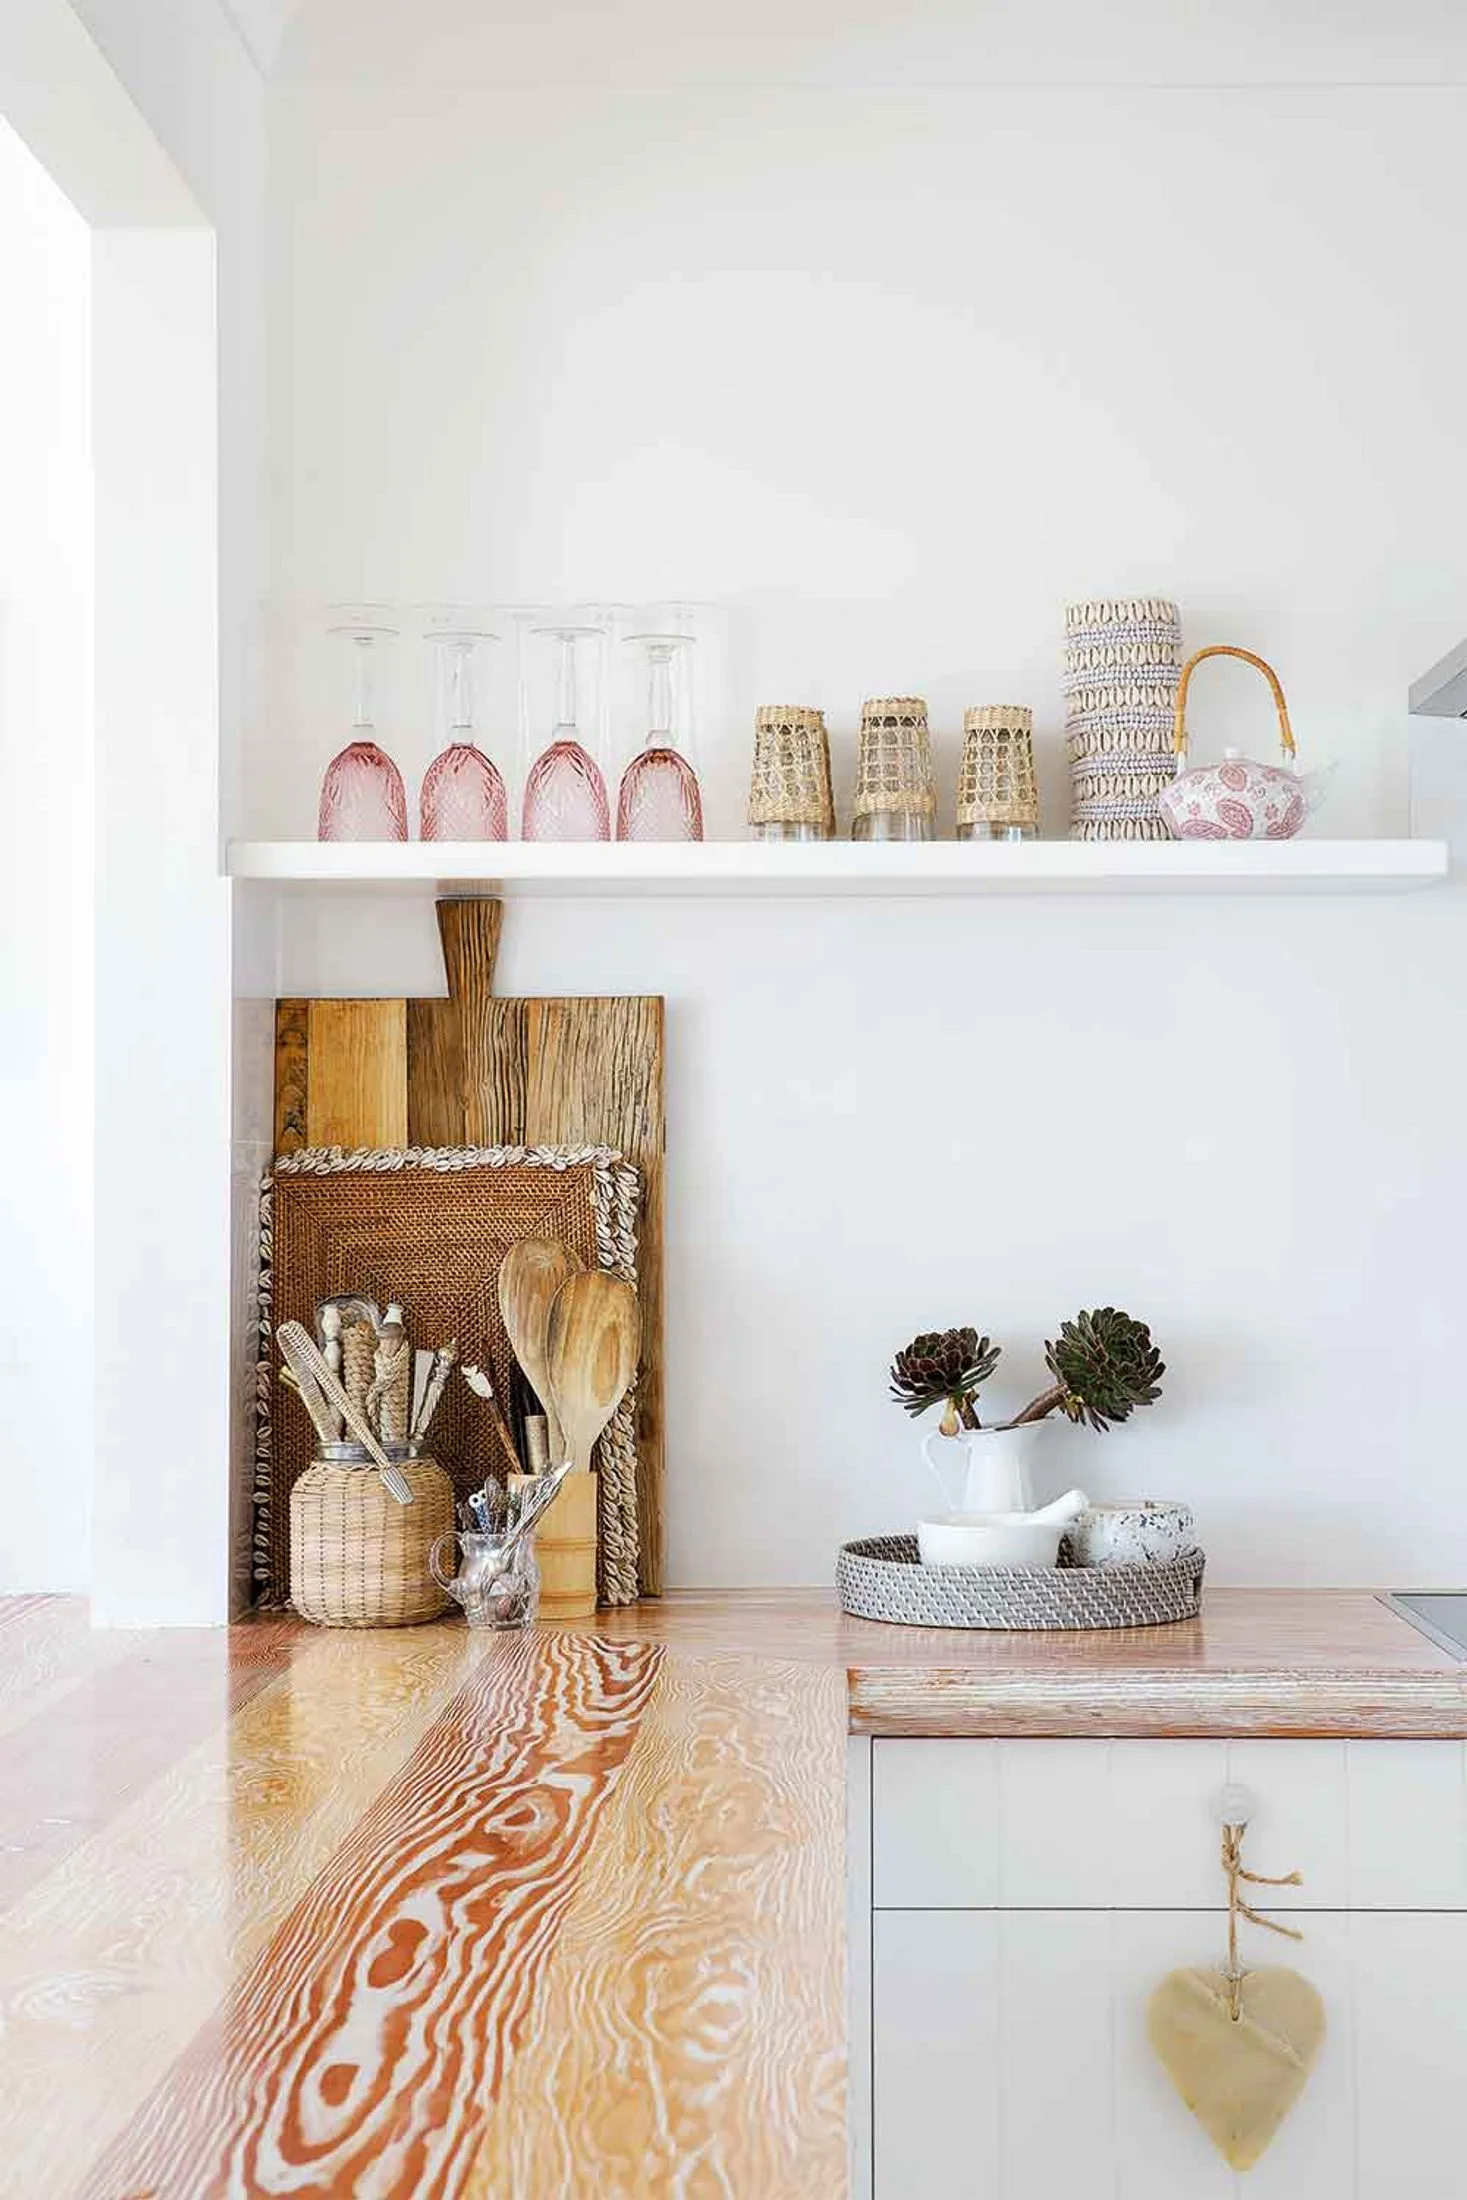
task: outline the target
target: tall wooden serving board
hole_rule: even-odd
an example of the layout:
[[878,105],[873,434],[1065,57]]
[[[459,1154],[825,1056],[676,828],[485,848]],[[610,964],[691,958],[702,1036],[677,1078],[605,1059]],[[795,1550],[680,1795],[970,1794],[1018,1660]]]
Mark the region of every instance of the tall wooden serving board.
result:
[[664,1002],[658,997],[523,999],[497,997],[491,990],[504,907],[497,899],[440,900],[437,913],[449,990],[448,999],[386,1002],[281,1001],[277,1006],[276,1149],[285,1153],[316,1142],[346,1146],[599,1145],[619,1151],[640,1170],[644,1189],[638,1265],[644,1353],[636,1395],[642,1593],[659,1594],[662,1588],[664,1439],[662,1353],[664,1101]]

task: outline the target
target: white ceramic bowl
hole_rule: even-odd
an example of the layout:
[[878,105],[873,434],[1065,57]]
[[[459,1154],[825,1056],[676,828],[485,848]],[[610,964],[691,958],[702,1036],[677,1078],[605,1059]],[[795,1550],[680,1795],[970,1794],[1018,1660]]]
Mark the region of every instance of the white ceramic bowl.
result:
[[917,1529],[920,1558],[924,1565],[1051,1567],[1057,1563],[1059,1542],[1066,1529],[1066,1523],[1037,1521],[1023,1514],[957,1512],[919,1519]]

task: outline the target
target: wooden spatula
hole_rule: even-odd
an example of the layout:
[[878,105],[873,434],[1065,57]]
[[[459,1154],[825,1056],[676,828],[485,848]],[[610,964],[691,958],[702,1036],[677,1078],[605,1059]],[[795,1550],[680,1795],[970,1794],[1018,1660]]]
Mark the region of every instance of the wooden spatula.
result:
[[564,1245],[556,1241],[526,1239],[511,1246],[501,1262],[498,1277],[499,1304],[505,1329],[519,1364],[545,1410],[549,1425],[551,1464],[559,1464],[566,1454],[563,1435],[557,1422],[550,1385],[547,1346],[552,1303],[563,1285],[578,1272],[578,1261]]
[[589,1469],[595,1445],[635,1377],[640,1349],[640,1316],[636,1292],[623,1280],[599,1271],[572,1275],[557,1291],[550,1312],[547,1345],[549,1393],[577,1471]]

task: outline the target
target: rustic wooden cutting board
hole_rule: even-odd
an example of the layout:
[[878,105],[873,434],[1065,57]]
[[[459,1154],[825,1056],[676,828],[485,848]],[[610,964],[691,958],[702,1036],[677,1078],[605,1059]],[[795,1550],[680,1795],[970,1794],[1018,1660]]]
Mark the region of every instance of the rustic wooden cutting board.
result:
[[283,1002],[277,1005],[275,1109],[277,1153],[307,1146],[399,1147],[408,1143],[407,1004],[400,1000],[318,1000]]
[[643,1329],[643,1356],[636,1397],[642,1591],[660,1594],[663,1574],[663,1342],[664,1001],[657,997],[517,999],[494,996],[492,987],[504,905],[495,899],[440,900],[437,913],[449,990],[446,1001],[282,1001],[277,1004],[276,1147],[280,1153],[319,1143],[345,1146],[604,1145],[622,1153],[642,1174],[643,1194],[638,1267]]

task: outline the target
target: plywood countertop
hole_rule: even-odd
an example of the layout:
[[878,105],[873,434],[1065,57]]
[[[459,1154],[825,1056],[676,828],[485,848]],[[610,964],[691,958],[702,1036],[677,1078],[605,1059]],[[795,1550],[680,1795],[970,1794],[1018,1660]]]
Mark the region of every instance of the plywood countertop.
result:
[[846,1733],[1467,1735],[1461,1668],[1368,1596],[1212,1591],[1198,1623],[1112,1636],[952,1636],[845,1621],[824,1596],[684,1596],[525,1636],[471,1634],[458,1624],[348,1634],[272,1618],[226,1631],[92,1635],[82,1606],[51,1599],[0,1600],[0,2191],[161,2200],[286,2193],[321,2200],[527,2200],[594,2192],[600,2200],[722,2193],[758,2200],[839,2200],[846,2190],[844,1797]]

